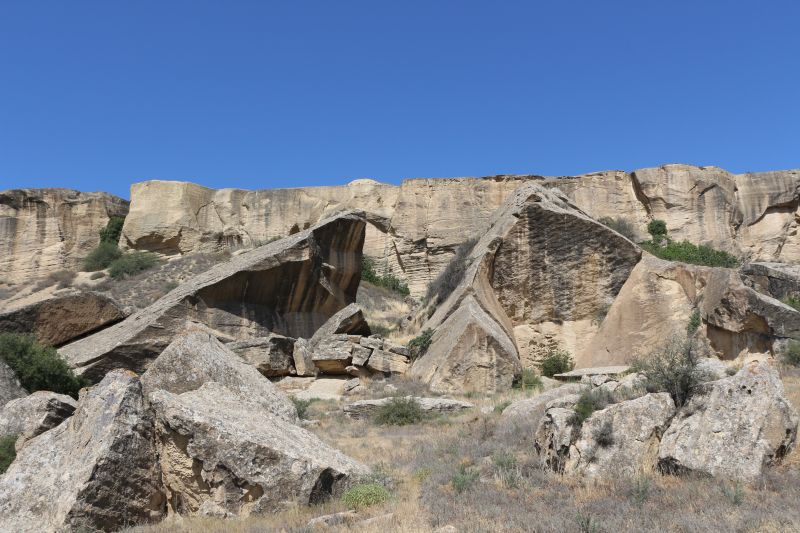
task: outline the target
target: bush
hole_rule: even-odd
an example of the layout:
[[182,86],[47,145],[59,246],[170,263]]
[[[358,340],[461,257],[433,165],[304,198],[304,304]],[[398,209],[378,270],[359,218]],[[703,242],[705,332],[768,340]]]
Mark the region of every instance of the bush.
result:
[[408,342],[407,347],[409,350],[411,359],[415,360],[425,354],[431,343],[434,330],[427,328],[420,333],[419,335]]
[[634,225],[627,219],[623,218],[601,217],[598,221],[613,230],[634,242],[636,238],[636,233]]
[[593,434],[593,438],[597,443],[601,447],[607,447],[613,445],[614,441],[613,432],[613,425],[611,420],[606,420],[600,427],[595,430]]
[[800,367],[800,342],[795,340],[791,340],[784,351],[782,359],[784,363],[788,365]]
[[99,231],[101,242],[109,242],[116,245],[119,240],[124,223],[126,217],[115,216],[111,216],[105,228],[104,228]]
[[595,411],[603,409],[614,402],[610,393],[606,389],[597,388],[591,390],[587,388],[581,394],[578,401],[573,408],[575,412],[572,419],[573,424],[580,427]]
[[16,456],[15,443],[17,439],[17,435],[8,435],[6,436],[0,437],[0,475],[4,474],[14,460]]
[[74,280],[77,274],[76,272],[65,270],[60,270],[62,271],[53,272],[38,282],[35,287],[35,290],[41,290],[56,284],[58,290],[70,286]]
[[40,390],[44,390],[69,395],[77,399],[79,389],[90,384],[84,378],[76,376],[65,361],[60,357],[54,348],[40,344],[31,336],[12,333],[1,333],[0,338],[0,356],[15,373],[23,387],[31,393]]
[[558,349],[554,349],[541,361],[541,371],[542,375],[552,378],[556,374],[568,372],[575,366],[569,353],[563,350]]
[[346,491],[342,497],[342,501],[348,508],[357,510],[383,503],[389,500],[390,494],[384,486],[376,483],[369,483],[357,485]]
[[479,472],[469,468],[464,465],[460,465],[458,471],[452,476],[451,481],[452,486],[456,492],[460,494],[469,489],[472,485],[479,477]]
[[697,331],[701,324],[701,317],[699,309],[695,309],[690,317],[689,321],[687,325],[687,335],[690,336],[694,334]]
[[717,267],[734,268],[739,265],[739,260],[727,252],[715,250],[707,246],[703,245],[697,246],[687,241],[679,242],[668,241],[664,246],[660,242],[655,240],[640,243],[641,247],[652,254],[662,259],[699,265]]
[[540,388],[543,386],[541,378],[531,369],[523,369],[522,375],[519,381],[517,381],[513,384],[513,388],[524,390],[535,390]]
[[652,237],[653,241],[660,242],[667,234],[667,229],[666,222],[662,220],[654,219],[648,223],[647,231]]
[[500,404],[495,405],[493,411],[498,414],[501,414],[512,402],[509,400],[505,400],[499,403]]
[[795,295],[790,295],[780,300],[785,304],[799,311],[800,311],[800,297],[794,296]]
[[701,346],[695,340],[679,337],[673,337],[662,346],[650,353],[647,357],[634,361],[631,370],[646,375],[648,392],[669,392],[677,407],[681,407],[687,402],[696,386],[706,380],[708,376],[698,366],[703,355]]
[[392,274],[388,273],[382,276],[377,274],[375,270],[375,263],[373,259],[363,255],[362,262],[362,270],[361,279],[375,285],[380,286],[403,295],[408,296],[410,291],[406,283]]
[[122,252],[115,243],[107,242],[101,242],[84,260],[84,271],[91,272],[105,269],[113,262],[122,256]]
[[135,253],[126,254],[113,261],[109,266],[109,274],[112,278],[117,279],[126,276],[133,275],[153,267],[157,264],[157,259],[154,254],[146,252],[133,252]]
[[426,301],[433,301],[435,306],[445,301],[449,295],[453,292],[463,279],[465,273],[469,265],[467,261],[469,256],[478,240],[477,237],[464,242],[456,248],[454,256],[445,268],[429,286],[426,295]]
[[307,419],[308,415],[308,408],[315,399],[301,399],[294,396],[290,396],[290,399],[294,405],[297,411],[299,419]]
[[408,425],[420,422],[426,419],[427,415],[415,398],[409,398],[396,397],[391,398],[389,402],[378,409],[374,417],[374,422],[379,425],[390,425],[399,426]]

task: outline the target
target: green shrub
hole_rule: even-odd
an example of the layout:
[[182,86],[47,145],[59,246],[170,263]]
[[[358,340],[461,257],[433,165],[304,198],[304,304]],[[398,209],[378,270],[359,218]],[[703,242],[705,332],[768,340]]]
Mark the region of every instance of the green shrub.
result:
[[15,443],[17,439],[17,435],[8,435],[6,436],[0,437],[0,475],[4,474],[14,460],[16,456]]
[[703,355],[703,350],[700,344],[692,339],[673,337],[662,346],[658,348],[642,359],[636,360],[631,366],[631,370],[646,375],[648,392],[666,392],[670,394],[677,407],[681,407],[687,402],[696,386],[707,380],[708,376],[699,367],[699,362]]
[[382,336],[380,337],[387,338],[391,334],[393,330],[385,325],[381,324],[370,323],[370,329],[372,334]]
[[510,400],[505,400],[494,406],[493,410],[495,413],[500,414],[512,403]]
[[116,245],[119,240],[124,223],[126,217],[115,216],[111,216],[105,228],[101,229],[99,233],[100,234],[101,242],[110,242]]
[[294,396],[290,396],[290,399],[294,405],[297,411],[299,419],[307,419],[308,415],[308,409],[311,404],[316,399],[301,399]]
[[583,422],[591,416],[595,411],[603,409],[613,402],[612,396],[606,389],[597,388],[591,390],[587,388],[581,394],[578,401],[574,407],[575,415],[573,415],[572,422],[579,427],[582,426]]
[[541,371],[542,375],[552,378],[556,374],[568,372],[575,366],[569,353],[563,350],[557,349],[553,349],[548,354],[541,362]]
[[791,340],[784,351],[782,359],[784,363],[788,365],[800,367],[800,342],[795,340]]
[[425,354],[431,343],[434,332],[434,330],[427,328],[421,332],[418,336],[413,339],[406,345],[409,350],[411,359],[415,360]]
[[40,390],[44,390],[69,395],[77,399],[79,389],[90,384],[84,378],[76,376],[65,361],[60,357],[54,348],[40,344],[31,336],[12,333],[1,333],[0,338],[0,356],[15,373],[23,387],[31,393]]
[[426,293],[426,301],[433,301],[434,305],[436,306],[445,301],[447,298],[461,282],[469,265],[468,261],[470,254],[478,240],[474,238],[464,242],[456,248],[454,256],[445,268],[429,286]]
[[636,505],[640,506],[649,498],[651,486],[651,481],[649,477],[641,476],[634,479],[629,491],[629,495]]
[[630,240],[635,242],[636,236],[635,226],[627,219],[623,218],[601,217],[598,221],[613,230],[622,235]]
[[386,404],[380,407],[376,412],[374,418],[374,422],[379,425],[390,425],[399,426],[412,424],[420,422],[427,418],[427,414],[421,407],[418,401],[413,398],[394,397]]
[[479,477],[479,472],[460,464],[458,471],[452,476],[451,481],[452,486],[455,491],[460,494],[469,489],[472,485]]
[[601,447],[607,447],[613,445],[614,441],[613,430],[613,424],[611,420],[606,420],[600,427],[595,430],[592,436],[595,441]]
[[101,242],[84,260],[84,271],[91,272],[105,269],[113,262],[122,256],[122,252],[115,243],[109,242]]
[[717,267],[734,268],[739,265],[739,260],[726,252],[715,250],[707,246],[703,245],[698,246],[687,241],[680,242],[668,241],[665,246],[654,241],[640,243],[641,247],[652,254],[662,259],[699,265]]
[[733,505],[738,506],[743,502],[744,498],[744,491],[742,486],[739,482],[735,482],[731,485],[724,483],[722,484],[721,489],[723,494]]
[[390,494],[388,490],[382,485],[375,483],[368,483],[354,486],[345,492],[342,497],[342,501],[348,508],[358,510],[383,503],[389,500]]
[[521,377],[519,380],[514,382],[513,388],[524,390],[534,390],[542,388],[543,384],[541,378],[531,369],[523,369]]
[[157,259],[154,254],[146,252],[135,252],[123,255],[112,262],[109,266],[109,275],[113,278],[117,279],[126,276],[130,276],[151,268],[157,264]]
[[647,231],[652,237],[654,241],[658,242],[664,238],[668,234],[666,223],[665,221],[657,219],[653,219],[648,224]]
[[362,262],[362,270],[361,279],[375,285],[380,286],[403,295],[408,296],[410,291],[406,283],[392,274],[388,273],[381,276],[375,270],[375,263],[373,259],[363,255]]
[[689,319],[687,326],[687,335],[691,336],[697,331],[701,324],[701,317],[699,309],[695,309]]
[[790,295],[780,300],[787,305],[799,311],[800,311],[800,297],[794,296],[795,295]]

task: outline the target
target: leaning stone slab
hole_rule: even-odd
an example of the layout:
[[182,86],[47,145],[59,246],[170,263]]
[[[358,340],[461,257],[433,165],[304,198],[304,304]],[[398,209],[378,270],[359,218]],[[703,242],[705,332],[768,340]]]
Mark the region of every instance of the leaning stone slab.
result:
[[[474,408],[474,404],[467,402],[457,400],[442,398],[424,398],[407,396],[406,399],[415,399],[423,411],[440,412],[455,412],[467,409]],[[363,400],[347,404],[343,406],[343,412],[348,416],[352,418],[366,418],[372,415],[380,408],[390,403],[393,398],[385,398],[374,400]]]
[[17,451],[29,440],[57,426],[74,413],[77,403],[74,399],[68,396],[47,391],[38,391],[28,396],[10,401],[0,411],[0,437],[4,436],[17,435],[16,447]]
[[227,344],[227,348],[234,352],[264,375],[270,377],[290,375],[295,372],[293,354],[295,339],[271,333],[268,337],[238,341]]
[[400,354],[379,350],[374,350],[366,363],[366,367],[371,370],[379,372],[403,374],[406,373],[410,365],[410,361],[408,357]]
[[4,406],[8,401],[26,396],[28,393],[21,385],[14,371],[0,358],[0,407]]

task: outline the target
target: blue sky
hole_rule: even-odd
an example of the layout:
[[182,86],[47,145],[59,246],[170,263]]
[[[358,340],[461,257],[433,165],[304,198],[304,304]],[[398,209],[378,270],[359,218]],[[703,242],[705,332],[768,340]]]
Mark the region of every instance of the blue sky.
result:
[[127,198],[130,183],[147,179],[191,180],[213,187],[260,188],[340,184],[363,176],[396,183],[402,178],[524,173],[563,175],[615,168],[627,170],[671,162],[721,166],[736,172],[800,167],[800,1],[483,1],[199,1],[0,1],[0,188],[54,186],[109,191]]

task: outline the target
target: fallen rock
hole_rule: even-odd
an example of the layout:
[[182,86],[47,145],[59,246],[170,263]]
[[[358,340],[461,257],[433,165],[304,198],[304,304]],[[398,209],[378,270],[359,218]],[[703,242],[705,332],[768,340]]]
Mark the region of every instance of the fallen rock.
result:
[[293,355],[295,339],[271,333],[268,337],[254,339],[250,339],[228,343],[227,348],[255,367],[262,375],[270,377],[290,375],[295,372]]
[[323,528],[350,523],[358,517],[356,511],[351,510],[325,515],[311,519],[305,527],[310,529]]
[[359,366],[364,366],[369,358],[373,351],[372,349],[366,347],[359,344],[352,347],[352,364]]
[[578,394],[587,388],[586,386],[578,383],[570,383],[541,393],[533,397],[512,402],[509,406],[504,409],[501,416],[501,422],[504,426],[513,424],[530,426],[533,431],[538,427],[540,421],[545,412],[547,404],[552,401],[561,398]]
[[740,270],[744,280],[747,285],[767,295],[780,300],[789,297],[800,297],[800,265],[765,262],[754,262],[743,265]]
[[576,397],[569,407],[562,407],[547,405],[545,413],[541,419],[534,435],[534,448],[538,455],[542,466],[560,473],[564,471],[569,458],[570,449],[578,430],[575,425],[575,412],[571,407],[577,399]]
[[315,344],[312,338],[312,360],[318,371],[324,374],[346,374],[346,368],[350,365],[352,358],[352,351],[355,345],[350,340],[348,334],[336,334],[320,339]]
[[0,407],[2,407],[12,400],[26,396],[28,393],[21,385],[14,371],[0,358]]
[[734,376],[702,384],[686,405],[682,407],[661,440],[658,457],[660,470],[669,473],[695,472],[721,477],[753,481],[762,474],[764,467],[779,463],[794,445],[797,436],[798,416],[783,395],[783,386],[775,369],[767,362],[754,362],[747,365]]
[[380,350],[374,350],[367,361],[366,366],[369,369],[377,372],[390,373],[398,373],[402,374],[406,373],[410,365],[410,360],[407,356],[396,353]]
[[134,524],[156,521],[164,515],[164,499],[160,487],[152,418],[144,402],[139,380],[132,372],[117,370],[109,373],[98,385],[83,391],[75,413],[65,422],[29,441],[19,452],[15,460],[0,480],[0,526],[4,531],[27,532],[52,532],[70,530],[119,530]]
[[338,334],[345,334],[365,336],[368,337],[371,333],[369,326],[364,318],[361,308],[356,303],[351,303],[333,315],[320,327],[314,333],[310,340],[312,345],[316,345],[323,340]]
[[68,396],[47,391],[37,391],[28,396],[9,401],[0,411],[0,437],[12,435],[17,435],[16,449],[20,450],[27,441],[59,425],[74,413],[77,403],[74,399]]
[[63,347],[59,351],[78,373],[96,381],[111,368],[125,367],[140,372],[171,342],[173,336],[191,322],[205,324],[222,336],[237,340],[276,333],[294,338],[308,338],[334,314],[354,301],[360,278],[360,261],[366,223],[362,213],[343,213],[309,229],[233,257],[180,285],[148,307],[139,311],[125,320],[100,332]]
[[[474,408],[474,404],[467,402],[452,399],[440,398],[423,398],[411,396],[405,396],[406,399],[415,399],[423,411],[433,411],[442,413],[459,411],[467,409]],[[358,419],[371,417],[377,410],[391,402],[394,398],[383,398],[375,400],[362,400],[346,404],[342,408],[344,413],[349,417]]]
[[209,331],[197,327],[177,335],[173,341],[148,368],[141,378],[142,386],[147,396],[157,390],[180,394],[200,388],[204,384],[212,381],[244,397],[254,409],[264,411],[293,422],[297,419],[296,409],[290,400],[252,366],[244,362],[224,345]]
[[293,349],[293,358],[295,370],[297,375],[302,377],[315,376],[317,371],[313,359],[313,353],[308,341],[308,340],[300,338],[296,340]]

